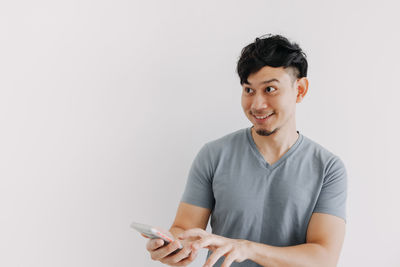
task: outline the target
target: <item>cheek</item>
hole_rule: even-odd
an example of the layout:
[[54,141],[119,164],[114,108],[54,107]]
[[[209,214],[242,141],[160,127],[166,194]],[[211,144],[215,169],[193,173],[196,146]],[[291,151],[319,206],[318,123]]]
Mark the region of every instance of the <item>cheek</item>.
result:
[[286,113],[291,113],[291,112],[296,104],[296,99],[290,96],[291,95],[285,95],[287,96],[275,99],[274,98],[274,102],[270,104],[273,104],[274,108]]
[[248,110],[249,108],[249,101],[247,99],[243,98],[241,100],[241,104],[244,111]]
[[287,102],[280,102],[279,105],[279,111],[282,113],[287,114],[284,116],[289,116],[294,112],[295,108],[295,103],[290,102],[286,101]]

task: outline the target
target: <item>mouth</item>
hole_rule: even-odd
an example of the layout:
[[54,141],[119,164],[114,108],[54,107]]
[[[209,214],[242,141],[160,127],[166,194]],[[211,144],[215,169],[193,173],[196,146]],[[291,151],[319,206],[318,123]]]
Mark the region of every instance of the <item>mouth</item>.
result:
[[252,114],[253,116],[256,120],[256,122],[263,122],[267,120],[273,115],[275,114],[272,112],[267,114],[262,114],[258,115]]

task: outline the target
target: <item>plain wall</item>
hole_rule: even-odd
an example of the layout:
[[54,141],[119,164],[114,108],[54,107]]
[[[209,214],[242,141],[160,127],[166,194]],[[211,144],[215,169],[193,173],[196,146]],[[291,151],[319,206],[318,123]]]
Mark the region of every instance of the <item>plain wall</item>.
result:
[[[240,50],[257,37],[266,33],[282,34],[299,43],[308,55],[310,88],[308,94],[297,110],[298,130],[341,157],[347,167],[349,179],[347,232],[339,266],[380,266],[391,267],[400,266],[398,255],[400,234],[398,153],[399,147],[399,50],[400,46],[398,8],[398,1],[182,1],[75,0],[69,1],[6,1],[0,3],[0,266],[15,267],[162,266],[150,259],[145,249],[145,240],[128,227],[133,220],[168,228],[173,221],[192,160],[204,143],[250,125],[243,113],[240,104],[241,89],[235,69]],[[203,266],[205,252],[191,266]]]

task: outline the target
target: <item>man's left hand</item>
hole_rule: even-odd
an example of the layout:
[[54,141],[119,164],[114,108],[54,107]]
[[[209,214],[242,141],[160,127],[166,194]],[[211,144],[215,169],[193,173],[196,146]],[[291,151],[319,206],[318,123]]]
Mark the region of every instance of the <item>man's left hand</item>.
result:
[[200,239],[192,243],[192,253],[197,251],[202,248],[207,248],[213,252],[207,260],[203,267],[210,267],[214,265],[222,256],[225,256],[225,260],[221,267],[228,267],[234,262],[242,262],[248,258],[248,251],[249,241],[245,240],[235,239],[226,238],[221,236],[208,233],[202,229],[197,228],[186,231],[177,237],[182,240],[193,238],[198,238]]

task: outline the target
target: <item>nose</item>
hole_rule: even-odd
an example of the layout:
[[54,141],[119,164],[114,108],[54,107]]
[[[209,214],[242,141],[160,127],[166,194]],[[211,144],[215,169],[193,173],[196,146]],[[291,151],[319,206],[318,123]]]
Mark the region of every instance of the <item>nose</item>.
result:
[[266,109],[268,107],[267,102],[264,96],[260,94],[256,94],[253,99],[251,107],[251,110],[256,111]]

